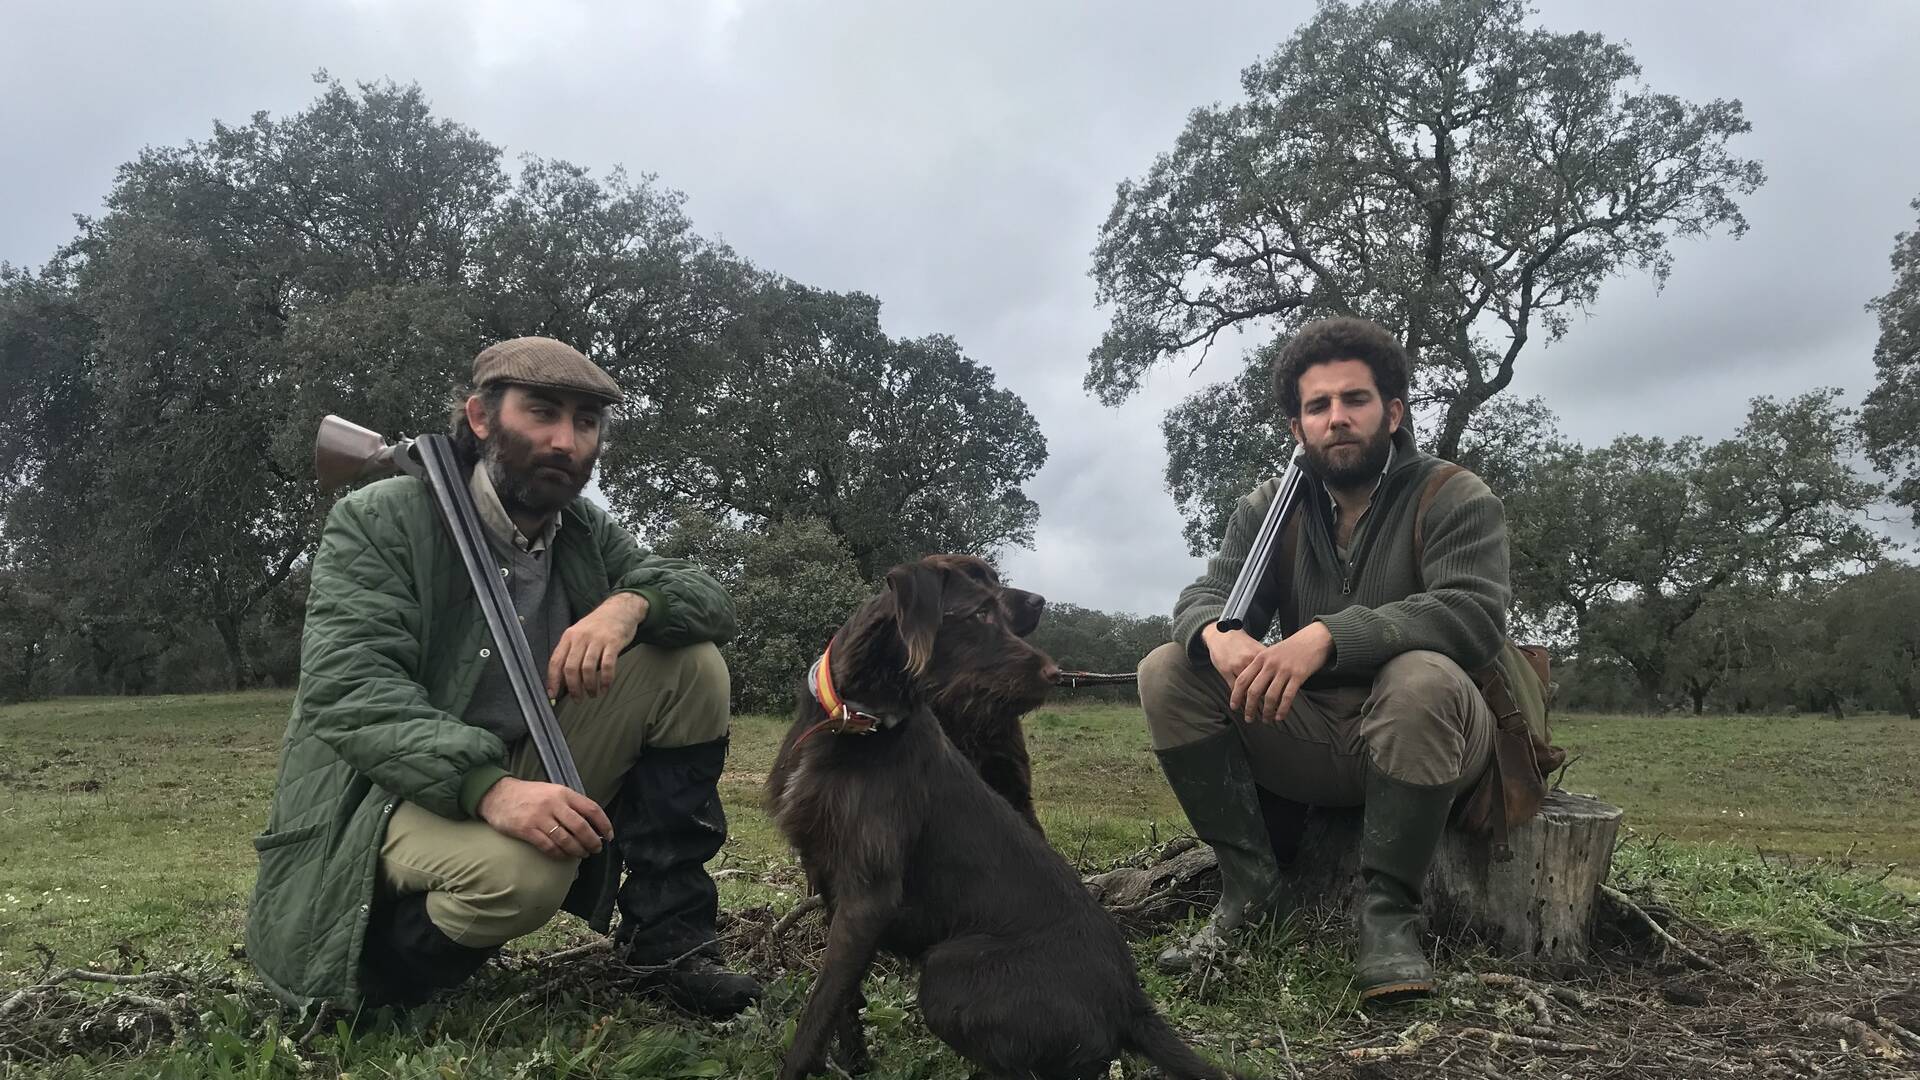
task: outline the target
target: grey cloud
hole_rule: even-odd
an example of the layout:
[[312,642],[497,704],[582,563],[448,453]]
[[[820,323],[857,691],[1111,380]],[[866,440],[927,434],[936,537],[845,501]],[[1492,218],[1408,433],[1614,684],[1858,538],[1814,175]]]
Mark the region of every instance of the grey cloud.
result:
[[[696,227],[763,265],[816,285],[875,293],[893,334],[950,333],[1030,404],[1049,438],[1053,458],[1029,489],[1044,511],[1034,551],[1011,554],[1009,574],[1060,601],[1138,612],[1163,611],[1196,571],[1161,479],[1160,413],[1190,391],[1232,372],[1240,338],[1200,369],[1158,372],[1138,400],[1111,411],[1079,391],[1086,354],[1105,325],[1093,304],[1087,257],[1120,179],[1141,174],[1175,139],[1190,108],[1238,96],[1238,74],[1312,13],[1310,2],[910,5],[879,0],[692,4],[253,3],[41,5],[9,14],[0,92],[23,106],[1,111],[0,259],[35,266],[71,234],[70,214],[96,211],[116,166],[145,146],[205,137],[214,117],[241,122],[254,110],[294,111],[314,95],[309,73],[419,81],[440,111],[517,153],[563,157],[600,170],[621,164],[687,192]],[[1741,97],[1756,128],[1739,149],[1764,161],[1772,180],[1748,205],[1749,237],[1676,243],[1676,274],[1661,296],[1633,276],[1612,283],[1563,342],[1525,357],[1514,390],[1545,395],[1573,435],[1591,443],[1627,431],[1724,437],[1741,421],[1747,396],[1839,384],[1856,398],[1870,385],[1873,324],[1860,305],[1885,289],[1892,234],[1915,224],[1906,202],[1920,192],[1920,105],[1908,52],[1920,33],[1920,8],[1895,0],[1845,7],[1553,1],[1542,5],[1541,24],[1628,40],[1653,86],[1690,98]]]

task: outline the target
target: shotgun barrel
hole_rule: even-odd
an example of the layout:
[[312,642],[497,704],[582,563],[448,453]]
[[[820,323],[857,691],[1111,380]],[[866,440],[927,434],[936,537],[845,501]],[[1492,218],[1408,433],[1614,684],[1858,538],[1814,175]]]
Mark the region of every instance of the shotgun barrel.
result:
[[1216,627],[1223,632],[1243,629],[1253,600],[1269,570],[1276,546],[1287,518],[1298,502],[1302,481],[1301,452],[1297,449],[1281,479],[1277,493],[1266,514],[1228,597]]

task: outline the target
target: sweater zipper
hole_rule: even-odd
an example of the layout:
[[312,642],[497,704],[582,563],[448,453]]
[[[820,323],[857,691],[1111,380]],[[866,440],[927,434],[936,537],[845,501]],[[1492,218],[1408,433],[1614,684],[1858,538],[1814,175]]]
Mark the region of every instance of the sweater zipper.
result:
[[[1351,595],[1366,542],[1370,539],[1366,526],[1374,508],[1379,501],[1382,491],[1376,490],[1374,497],[1356,521],[1354,539],[1350,549],[1353,555],[1347,562],[1346,573],[1343,580],[1342,597]],[[1381,488],[1386,487],[1383,481]]]

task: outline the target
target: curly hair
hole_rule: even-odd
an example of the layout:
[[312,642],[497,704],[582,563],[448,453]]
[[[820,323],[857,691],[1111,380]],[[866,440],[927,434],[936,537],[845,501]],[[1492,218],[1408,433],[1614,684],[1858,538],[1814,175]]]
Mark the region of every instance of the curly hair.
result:
[[508,384],[497,382],[477,390],[457,392],[449,400],[449,434],[456,452],[468,462],[478,461],[482,455],[480,441],[470,426],[466,414],[466,402],[474,393],[480,397],[484,411],[490,425],[498,420]]
[[1305,324],[1277,351],[1272,366],[1275,392],[1286,418],[1298,419],[1302,406],[1299,391],[1299,377],[1314,365],[1342,360],[1361,360],[1369,366],[1382,401],[1404,400],[1407,394],[1409,363],[1403,347],[1385,328],[1369,320],[1347,317],[1319,319]]

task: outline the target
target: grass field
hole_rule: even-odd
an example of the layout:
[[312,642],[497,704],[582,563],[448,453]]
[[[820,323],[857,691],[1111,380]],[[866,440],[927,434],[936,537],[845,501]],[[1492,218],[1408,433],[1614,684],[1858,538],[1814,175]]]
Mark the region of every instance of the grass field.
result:
[[[265,692],[195,697],[73,699],[0,707],[0,989],[28,981],[42,963],[33,946],[44,945],[67,963],[107,962],[119,948],[158,964],[193,957],[225,958],[237,943],[255,862],[249,840],[263,822],[290,695]],[[1722,925],[1748,920],[1758,935],[1789,945],[1817,943],[1834,903],[1884,911],[1888,899],[1866,882],[1882,875],[1903,890],[1920,885],[1920,723],[1896,718],[1662,718],[1581,716],[1560,719],[1555,735],[1574,755],[1564,785],[1621,804],[1637,837],[1674,839],[1622,850],[1621,872],[1660,877],[1664,891]],[[570,1072],[527,1063],[578,1053],[593,1015],[548,1009],[507,1022],[447,1009],[426,1033],[404,1026],[382,1035],[342,1033],[337,1065],[361,1076],[558,1075],[764,1075],[803,988],[798,974],[763,1015],[709,1035],[690,1034],[644,1003],[611,1006],[633,1021]],[[1182,831],[1184,824],[1154,764],[1135,711],[1122,707],[1064,705],[1028,718],[1041,814],[1057,847],[1082,866],[1096,865]],[[1316,1025],[1344,1012],[1344,942],[1302,942],[1280,946],[1296,953],[1287,976],[1222,1000],[1183,1000],[1178,988],[1154,987],[1176,1018],[1202,1016],[1209,1031],[1280,1024],[1310,1050]],[[758,793],[783,721],[743,716],[724,785],[734,829],[722,862],[744,872],[723,884],[723,905],[793,901],[759,883],[784,876],[791,859],[758,810]],[[1861,868],[1803,906],[1776,888],[1729,900],[1725,873],[1779,872],[1781,854],[1795,871],[1849,863]],[[119,1066],[129,1073],[281,1075],[287,1061],[230,1068],[206,1046]],[[965,1072],[921,1032],[893,1059],[882,1053],[880,1075],[959,1076]],[[887,1001],[911,997],[896,975],[881,983],[876,1028],[890,1022]],[[568,931],[555,928],[540,939],[558,942]],[[54,1071],[90,1072],[77,1062]]]

